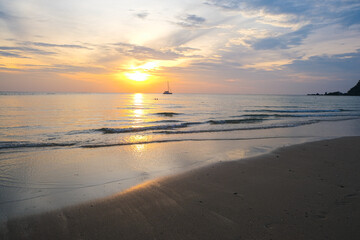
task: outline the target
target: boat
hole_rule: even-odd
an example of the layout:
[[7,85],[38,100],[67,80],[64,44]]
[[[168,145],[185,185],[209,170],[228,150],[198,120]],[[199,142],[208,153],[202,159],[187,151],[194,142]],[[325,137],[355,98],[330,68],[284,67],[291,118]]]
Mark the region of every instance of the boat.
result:
[[172,92],[170,92],[169,83],[169,81],[167,81],[168,90],[164,91],[163,94],[172,94]]

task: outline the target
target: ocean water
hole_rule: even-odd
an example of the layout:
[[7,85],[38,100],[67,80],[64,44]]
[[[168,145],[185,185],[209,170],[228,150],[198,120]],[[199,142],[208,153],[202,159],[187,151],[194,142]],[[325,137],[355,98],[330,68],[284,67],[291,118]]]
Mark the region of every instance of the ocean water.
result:
[[12,93],[2,92],[0,96],[0,220],[4,221],[13,217],[45,211],[108,196],[153,178],[164,176],[221,161],[235,160],[268,152],[278,147],[314,140],[344,136],[360,135],[360,97],[342,96],[229,95],[182,94],[165,95],[159,94],[62,94]]

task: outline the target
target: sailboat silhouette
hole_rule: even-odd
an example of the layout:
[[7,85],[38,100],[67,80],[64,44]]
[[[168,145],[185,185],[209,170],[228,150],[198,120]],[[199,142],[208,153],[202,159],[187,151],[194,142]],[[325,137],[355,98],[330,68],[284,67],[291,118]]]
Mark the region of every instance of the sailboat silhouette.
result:
[[164,94],[172,94],[172,92],[170,92],[169,83],[169,81],[167,81],[167,85],[168,89],[167,90],[162,93]]

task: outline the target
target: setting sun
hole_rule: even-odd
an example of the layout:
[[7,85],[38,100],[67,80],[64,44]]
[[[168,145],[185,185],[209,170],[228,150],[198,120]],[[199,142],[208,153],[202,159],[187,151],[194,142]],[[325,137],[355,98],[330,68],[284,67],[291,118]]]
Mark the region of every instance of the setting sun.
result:
[[150,76],[149,74],[137,71],[135,72],[129,73],[125,73],[126,77],[129,79],[136,81],[143,81],[148,80],[146,79]]

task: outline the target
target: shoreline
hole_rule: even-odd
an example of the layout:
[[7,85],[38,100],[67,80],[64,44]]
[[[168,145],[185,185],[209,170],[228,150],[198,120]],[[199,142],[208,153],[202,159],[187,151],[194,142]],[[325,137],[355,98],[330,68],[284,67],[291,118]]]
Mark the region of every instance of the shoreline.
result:
[[143,183],[111,197],[38,215],[9,220],[1,231],[4,239],[169,239],[340,239],[360,239],[360,209],[360,177],[358,173],[360,169],[360,137],[345,137],[300,144],[277,149],[265,155],[234,161],[218,163],[173,176],[158,179]]

